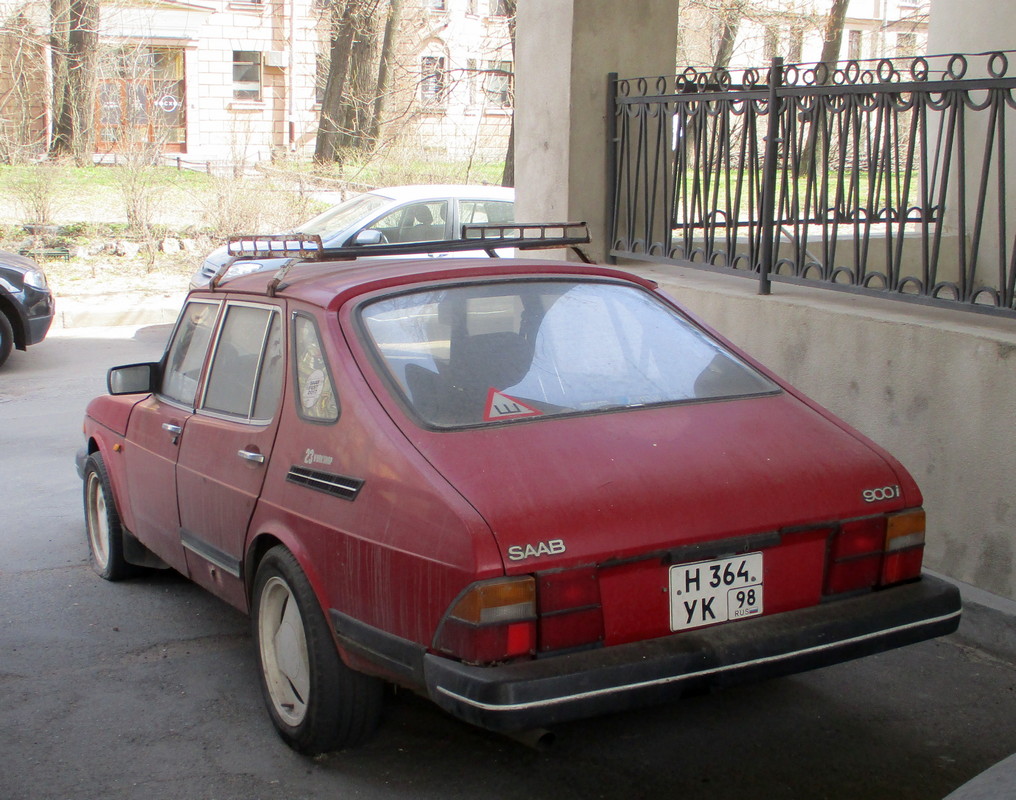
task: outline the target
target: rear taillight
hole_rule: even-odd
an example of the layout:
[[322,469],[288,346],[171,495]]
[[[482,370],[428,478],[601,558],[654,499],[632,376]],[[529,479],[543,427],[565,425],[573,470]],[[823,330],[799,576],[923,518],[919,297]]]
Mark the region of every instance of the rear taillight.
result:
[[886,545],[880,584],[887,585],[920,577],[925,539],[925,513],[921,508],[889,516],[887,520]]
[[534,655],[536,648],[536,601],[535,581],[530,575],[479,582],[471,586],[458,598],[444,618],[435,638],[434,650],[472,664],[492,664]]
[[603,640],[603,616],[596,568],[589,568],[539,574],[538,579],[538,603],[539,613],[538,648],[541,653],[574,649],[597,644]]
[[896,514],[871,517],[842,523],[835,533],[831,544],[824,590],[824,595],[833,595],[890,585],[919,577],[923,558],[925,515],[923,510],[917,509]]

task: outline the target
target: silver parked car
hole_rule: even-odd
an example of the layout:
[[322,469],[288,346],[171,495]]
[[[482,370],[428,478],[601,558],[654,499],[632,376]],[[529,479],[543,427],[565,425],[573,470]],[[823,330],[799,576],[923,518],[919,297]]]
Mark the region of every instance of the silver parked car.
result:
[[[367,249],[374,245],[435,241],[461,238],[461,225],[477,223],[506,224],[514,221],[514,189],[496,186],[464,185],[415,185],[379,189],[357,195],[331,208],[298,227],[293,233],[319,235],[325,248],[362,246]],[[191,288],[204,288],[230,256],[225,246],[211,252],[191,280]],[[229,269],[228,277],[280,267],[284,259],[261,259],[240,262]],[[457,255],[485,255],[482,250]]]

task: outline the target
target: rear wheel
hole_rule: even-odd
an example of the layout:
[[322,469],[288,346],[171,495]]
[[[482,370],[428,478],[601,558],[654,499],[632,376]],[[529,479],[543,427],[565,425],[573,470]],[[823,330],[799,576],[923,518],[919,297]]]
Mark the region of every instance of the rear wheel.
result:
[[96,452],[88,456],[84,473],[84,509],[91,564],[96,573],[107,580],[116,581],[136,574],[138,569],[124,560],[123,533],[119,516],[115,504],[107,471],[101,454]]
[[279,546],[269,551],[260,564],[255,579],[252,608],[253,632],[257,645],[262,691],[270,716],[281,737],[296,751],[311,755],[361,744],[375,731],[381,715],[383,684],[379,679],[359,673],[347,667],[340,658],[324,615],[307,579],[295,558],[286,548]]
[[14,335],[12,326],[10,321],[1,309],[0,312],[0,367],[7,360],[13,350],[14,342]]

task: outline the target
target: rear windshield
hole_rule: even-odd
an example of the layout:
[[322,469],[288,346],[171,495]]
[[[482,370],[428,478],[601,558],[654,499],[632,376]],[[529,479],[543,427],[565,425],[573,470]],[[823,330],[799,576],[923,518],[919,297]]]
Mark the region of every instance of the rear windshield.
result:
[[555,280],[490,283],[457,286],[388,297],[363,306],[360,317],[384,365],[411,408],[429,425],[449,427],[663,404],[747,396],[775,392],[779,388],[650,293],[635,287],[614,283]]

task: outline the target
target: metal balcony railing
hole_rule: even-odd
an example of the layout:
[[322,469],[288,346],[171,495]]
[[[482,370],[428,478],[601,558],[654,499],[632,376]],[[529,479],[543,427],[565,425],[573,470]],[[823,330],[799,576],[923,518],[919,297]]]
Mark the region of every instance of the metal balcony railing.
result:
[[1016,239],[1006,216],[1008,194],[1016,198],[1016,134],[1014,128],[1016,68],[1009,68],[1010,51],[859,62],[784,65],[776,58],[767,70],[732,71],[688,68],[675,77],[621,79],[611,75],[613,105],[612,156],[613,200],[612,257],[695,266],[754,277],[765,294],[771,281],[784,281],[998,314],[1016,315]]

